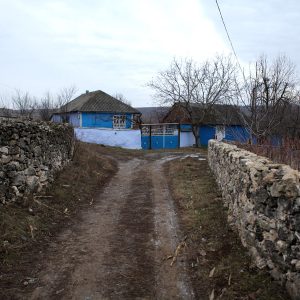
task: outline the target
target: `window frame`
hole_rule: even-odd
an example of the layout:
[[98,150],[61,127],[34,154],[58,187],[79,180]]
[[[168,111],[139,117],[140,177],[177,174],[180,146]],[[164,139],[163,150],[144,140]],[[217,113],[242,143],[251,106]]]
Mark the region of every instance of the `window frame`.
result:
[[113,115],[113,120],[112,120],[113,125],[113,129],[126,129],[126,125],[127,125],[126,123],[127,119],[125,114],[115,114],[117,115]]

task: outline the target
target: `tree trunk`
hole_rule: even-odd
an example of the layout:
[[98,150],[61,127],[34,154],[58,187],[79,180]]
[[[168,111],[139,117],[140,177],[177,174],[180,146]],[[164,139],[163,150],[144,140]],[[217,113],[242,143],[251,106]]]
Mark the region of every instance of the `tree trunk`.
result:
[[197,148],[201,146],[200,141],[199,130],[199,126],[197,125],[192,125],[192,130],[195,140],[195,147],[197,147]]

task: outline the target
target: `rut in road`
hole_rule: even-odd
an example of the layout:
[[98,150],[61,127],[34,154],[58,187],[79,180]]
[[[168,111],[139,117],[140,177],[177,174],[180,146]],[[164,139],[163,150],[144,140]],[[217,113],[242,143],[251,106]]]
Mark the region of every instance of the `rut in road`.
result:
[[137,298],[148,299],[193,299],[194,295],[188,278],[185,271],[185,263],[183,258],[179,259],[171,268],[170,261],[165,259],[174,253],[177,245],[182,239],[178,225],[172,199],[162,169],[162,165],[166,160],[175,158],[173,155],[160,159],[151,161],[138,159],[120,163],[118,172],[101,194],[93,207],[84,213],[80,221],[74,228],[64,231],[49,249],[48,259],[39,275],[39,285],[29,297],[31,299],[129,299]]

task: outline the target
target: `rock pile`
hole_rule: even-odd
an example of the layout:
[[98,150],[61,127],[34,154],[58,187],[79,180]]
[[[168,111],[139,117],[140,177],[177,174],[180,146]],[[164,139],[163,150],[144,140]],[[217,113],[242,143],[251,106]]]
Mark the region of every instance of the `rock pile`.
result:
[[60,169],[69,161],[73,154],[74,144],[74,135],[73,130],[70,126],[62,124],[54,124],[39,122],[8,120],[0,120],[0,202],[4,204],[11,201],[21,201],[27,195],[39,191],[49,182],[51,182],[56,171]]
[[215,176],[229,210],[229,222],[235,225],[241,238],[243,245],[249,249],[258,268],[268,268],[272,276],[286,286],[289,293],[293,299],[300,299],[300,173],[286,165],[276,164],[263,157],[258,156],[250,152],[237,148],[236,146],[211,140],[209,143],[208,156],[210,166]]

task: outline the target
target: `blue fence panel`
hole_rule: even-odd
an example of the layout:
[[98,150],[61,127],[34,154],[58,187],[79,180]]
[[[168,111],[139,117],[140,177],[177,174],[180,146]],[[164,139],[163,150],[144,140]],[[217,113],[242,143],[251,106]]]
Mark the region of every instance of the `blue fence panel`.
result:
[[163,149],[164,147],[163,136],[152,136],[151,139],[151,148],[155,150],[158,149]]
[[178,148],[178,136],[165,136],[165,142],[164,140],[165,146],[164,148],[170,149],[174,149]]
[[148,136],[143,136],[141,137],[142,149],[146,150],[149,149],[150,149],[150,137]]
[[[178,136],[152,136],[151,139],[151,149],[155,150],[162,149],[174,149],[178,148]],[[141,140],[142,148],[143,149],[145,150],[150,149],[150,136],[142,136]]]

